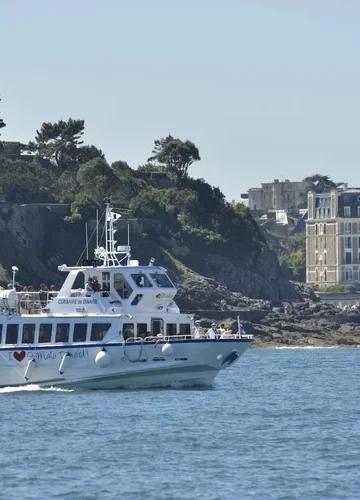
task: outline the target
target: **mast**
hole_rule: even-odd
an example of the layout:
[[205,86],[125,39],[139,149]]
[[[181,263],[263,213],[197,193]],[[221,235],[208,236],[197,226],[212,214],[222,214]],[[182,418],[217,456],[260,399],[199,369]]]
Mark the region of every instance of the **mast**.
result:
[[117,241],[114,236],[117,230],[114,226],[114,223],[118,221],[121,217],[120,213],[114,212],[109,202],[107,201],[105,213],[105,248],[98,245],[94,252],[96,257],[103,261],[103,265],[107,267],[112,266],[119,266],[125,260],[127,260],[127,264],[129,264],[131,254],[131,250],[129,242],[129,227],[128,230],[128,245],[124,246],[116,246]]

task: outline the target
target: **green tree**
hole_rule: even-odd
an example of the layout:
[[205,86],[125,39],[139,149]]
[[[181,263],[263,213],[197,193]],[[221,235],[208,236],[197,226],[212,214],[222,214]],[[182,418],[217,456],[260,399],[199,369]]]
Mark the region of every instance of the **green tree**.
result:
[[82,165],[77,172],[77,180],[84,191],[84,194],[97,203],[102,204],[105,199],[111,197],[113,193],[120,189],[121,187],[119,179],[113,170],[104,159],[98,157]]
[[325,175],[315,174],[316,175],[308,176],[303,180],[308,184],[309,188],[307,189],[317,193],[321,193],[331,191],[329,190],[334,189],[339,185],[331,180],[329,176]]
[[79,147],[83,142],[81,138],[84,132],[84,120],[75,120],[70,118],[66,121],[61,120],[55,123],[46,122],[42,124],[41,128],[36,133],[35,142],[30,142],[29,147],[31,151],[35,151],[39,156],[55,162],[57,166],[62,169],[68,168],[78,161],[79,153]]
[[198,149],[190,140],[183,141],[170,135],[166,137],[154,141],[153,155],[147,161],[156,161],[158,164],[163,165],[170,174],[175,176],[178,185],[188,176],[188,169],[195,161],[199,161],[200,157]]

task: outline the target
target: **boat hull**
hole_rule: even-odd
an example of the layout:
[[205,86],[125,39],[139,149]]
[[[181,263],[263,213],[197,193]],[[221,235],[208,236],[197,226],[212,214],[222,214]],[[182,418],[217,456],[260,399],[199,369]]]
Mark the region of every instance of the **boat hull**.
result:
[[220,339],[218,340],[197,340],[120,343],[95,344],[63,346],[36,346],[32,347],[18,346],[12,348],[0,349],[0,387],[35,384],[44,387],[54,386],[71,388],[100,389],[167,387],[211,386],[217,374],[223,369],[236,362],[252,342],[246,339]]

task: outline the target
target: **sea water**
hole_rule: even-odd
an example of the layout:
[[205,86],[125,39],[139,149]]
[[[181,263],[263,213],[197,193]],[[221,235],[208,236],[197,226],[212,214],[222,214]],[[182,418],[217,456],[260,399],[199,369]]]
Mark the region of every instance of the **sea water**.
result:
[[42,390],[34,385],[25,390],[7,388],[0,391],[1,436],[0,441],[0,499],[7,499],[179,499],[315,499],[360,498],[360,349],[251,349],[244,354],[239,363],[220,373],[213,388],[205,390],[200,388],[126,391],[84,391]]

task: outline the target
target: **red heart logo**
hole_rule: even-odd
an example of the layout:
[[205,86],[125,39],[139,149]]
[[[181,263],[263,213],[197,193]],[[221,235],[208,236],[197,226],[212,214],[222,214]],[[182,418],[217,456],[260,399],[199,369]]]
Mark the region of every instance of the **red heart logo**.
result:
[[14,358],[19,362],[20,362],[24,359],[26,355],[25,351],[17,352],[15,351],[13,354]]

